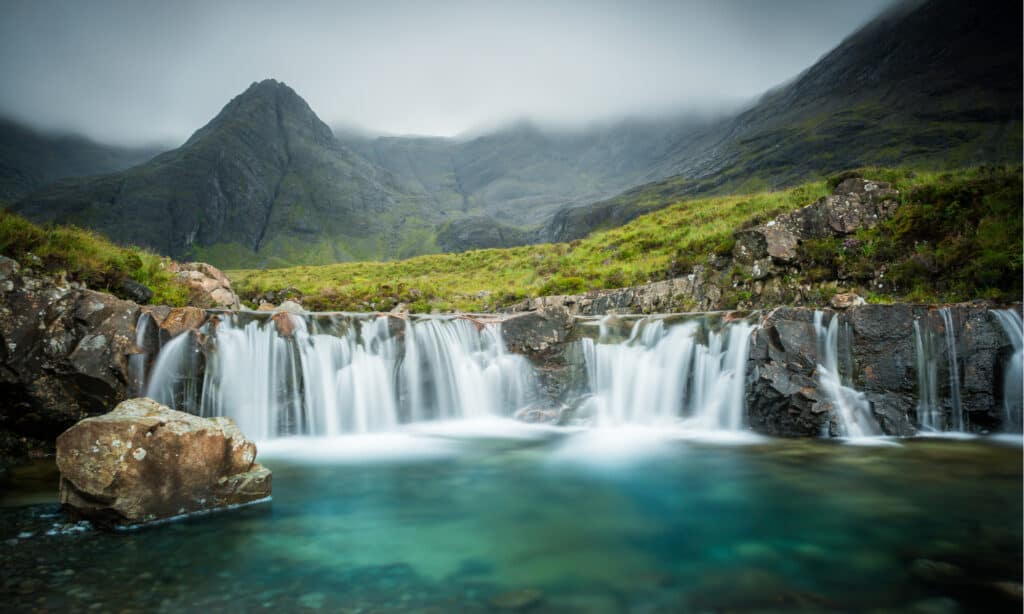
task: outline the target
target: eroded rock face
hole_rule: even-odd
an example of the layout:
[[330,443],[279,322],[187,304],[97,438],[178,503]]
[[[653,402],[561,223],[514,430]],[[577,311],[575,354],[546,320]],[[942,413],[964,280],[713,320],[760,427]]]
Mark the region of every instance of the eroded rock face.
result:
[[[872,413],[885,434],[905,436],[917,431],[919,390],[914,326],[943,338],[946,325],[938,309],[932,306],[899,304],[887,305],[859,304],[833,315],[849,330],[848,351],[841,341],[839,368],[851,378],[854,388],[863,393],[871,405]],[[817,377],[817,340],[813,324],[814,310],[806,308],[778,308],[764,317],[761,328],[752,333],[749,372],[755,377],[746,394],[750,426],[760,433],[787,436],[816,436],[829,431],[829,401],[819,389]],[[1001,429],[1001,396],[1003,372],[1011,344],[985,304],[961,304],[948,307],[954,330],[957,369],[962,411],[966,429],[979,432]],[[948,365],[951,356],[945,342],[936,343],[940,406],[937,410],[949,420],[952,413],[952,385]]]
[[898,206],[899,193],[888,184],[856,178],[850,178],[840,182],[831,195],[806,206],[749,229],[740,230],[735,233],[736,243],[732,257],[740,264],[751,265],[768,257],[776,264],[792,264],[797,261],[799,242],[808,239],[815,239],[852,234],[858,230],[875,226],[881,221],[892,216]]
[[240,308],[240,302],[238,297],[232,289],[230,281],[224,273],[215,267],[204,262],[192,262],[190,263],[173,263],[171,271],[177,274],[178,279],[187,285],[190,290],[190,304],[204,308],[220,308],[236,310]]
[[256,501],[271,496],[271,472],[255,462],[256,448],[230,419],[224,418],[202,418],[173,410],[150,399],[132,399],[123,402],[107,414],[83,420],[57,437],[57,464],[61,474],[60,497],[62,505],[74,514],[107,525],[134,525],[186,514]]
[[82,418],[103,412],[126,397],[129,380],[128,357],[135,352],[135,327],[140,308],[137,304],[57,279],[22,273],[16,261],[0,257],[0,433],[6,433],[2,453],[19,456],[39,447],[50,447],[56,435]]

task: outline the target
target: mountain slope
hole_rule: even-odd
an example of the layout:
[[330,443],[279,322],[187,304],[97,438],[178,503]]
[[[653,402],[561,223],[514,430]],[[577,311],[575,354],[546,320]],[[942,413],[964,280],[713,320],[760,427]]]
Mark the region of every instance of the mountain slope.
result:
[[64,178],[85,176],[118,171],[142,163],[158,154],[161,150],[155,147],[122,147],[100,144],[80,136],[46,134],[7,119],[0,119],[0,200],[12,201],[50,182]]
[[[1015,163],[1021,160],[1022,16],[1020,2],[968,3],[955,0],[930,0],[901,3],[857,32],[790,83],[766,94],[755,106],[736,117],[682,137],[667,156],[651,169],[652,178],[668,177],[605,202],[561,210],[540,234],[540,240],[570,240],[584,236],[591,230],[622,222],[678,197],[698,193],[745,192],[783,187],[846,169],[868,165],[952,168],[985,163]],[[659,201],[651,202],[651,194],[661,195]]]
[[[119,242],[146,246],[177,258],[206,257],[220,264],[278,264],[286,262],[320,262],[387,257],[400,254],[403,243],[430,230],[437,222],[420,199],[403,191],[388,173],[336,142],[330,130],[295,92],[282,83],[268,80],[255,84],[227,104],[221,112],[180,147],[128,171],[92,178],[59,182],[24,199],[14,209],[36,221],[60,221],[98,229]],[[413,251],[426,251],[431,247],[415,245]]]

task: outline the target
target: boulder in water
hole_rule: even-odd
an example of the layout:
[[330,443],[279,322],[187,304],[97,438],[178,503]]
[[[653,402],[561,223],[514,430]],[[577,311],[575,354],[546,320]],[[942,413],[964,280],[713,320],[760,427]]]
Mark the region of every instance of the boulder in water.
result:
[[193,513],[219,509],[266,499],[271,494],[271,472],[255,462],[256,448],[229,418],[203,418],[173,410],[150,399],[126,400],[106,415],[84,419],[57,438],[57,464],[60,471],[60,501],[74,515],[107,525],[136,525]]

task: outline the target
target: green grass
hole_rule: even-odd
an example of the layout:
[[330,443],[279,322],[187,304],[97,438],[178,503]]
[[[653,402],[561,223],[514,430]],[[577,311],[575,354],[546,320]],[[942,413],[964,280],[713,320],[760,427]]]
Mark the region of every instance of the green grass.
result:
[[97,233],[72,226],[55,226],[41,227],[0,207],[0,254],[17,260],[23,268],[36,269],[53,274],[65,273],[69,281],[84,282],[89,288],[119,295],[121,284],[127,277],[149,287],[154,293],[151,303],[177,306],[186,305],[190,297],[186,286],[177,282],[167,268],[169,259],[139,248],[117,246]]
[[[829,193],[842,177],[838,176],[781,191],[677,201],[615,229],[597,232],[574,242],[423,256],[400,261],[348,263],[265,270],[238,270],[229,272],[237,290],[250,301],[265,291],[293,287],[303,293],[307,308],[325,310],[387,310],[403,302],[415,312],[457,309],[471,311],[499,308],[529,297],[623,287],[685,274],[695,266],[731,252],[735,230],[807,204]],[[893,219],[844,241],[831,239],[803,244],[800,282],[815,284],[823,296],[840,288],[859,290],[876,301],[913,300],[1021,299],[1021,168],[985,167],[946,172],[926,172],[903,169],[867,168],[858,172],[865,177],[893,182],[900,191],[903,204]],[[735,272],[736,288],[725,288],[730,303],[750,301],[750,280]],[[890,270],[884,289],[871,287],[870,278],[881,266]],[[847,281],[836,284],[841,272]]]
[[765,219],[810,202],[828,192],[824,180],[785,191],[681,201],[641,217],[622,227],[597,233],[570,243],[546,244],[503,249],[487,249],[454,254],[420,256],[402,261],[349,263],[264,270],[236,270],[229,273],[236,286],[250,299],[267,290],[294,287],[302,291],[307,308],[329,310],[387,309],[404,302],[414,311],[491,309],[527,298],[554,293],[575,293],[593,289],[622,287],[668,277],[706,261],[715,252],[731,246],[733,230],[754,219]]

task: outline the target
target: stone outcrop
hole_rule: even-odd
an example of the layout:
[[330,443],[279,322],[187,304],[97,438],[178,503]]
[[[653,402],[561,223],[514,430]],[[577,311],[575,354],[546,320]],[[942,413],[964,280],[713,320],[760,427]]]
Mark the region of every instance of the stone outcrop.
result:
[[240,302],[238,297],[232,289],[230,280],[217,268],[202,262],[191,262],[189,263],[171,263],[171,270],[181,282],[188,286],[190,293],[190,304],[202,308],[219,308],[236,310],[240,308]]
[[59,433],[84,417],[104,412],[126,397],[128,381],[128,357],[136,351],[134,342],[135,326],[140,310],[138,305],[61,280],[22,272],[17,262],[0,256],[0,428],[0,454],[19,456],[38,448],[47,448]]
[[[584,294],[541,297],[522,301],[503,311],[514,312],[558,308],[575,315],[602,315],[612,313],[655,313],[720,310],[735,307],[746,309],[759,305],[822,305],[821,289],[794,280],[800,279],[799,246],[804,240],[846,236],[864,228],[870,228],[893,215],[899,205],[898,192],[885,183],[849,177],[840,183],[832,194],[802,208],[779,216],[765,223],[733,233],[735,242],[731,255],[710,257],[706,265],[696,264],[687,275],[625,288],[592,291]],[[833,306],[841,309],[859,302],[855,294],[833,291],[837,295]]]
[[899,193],[888,184],[856,178],[850,178],[840,182],[833,194],[806,206],[749,229],[736,231],[733,257],[739,264],[768,266],[772,263],[794,264],[798,257],[797,249],[802,240],[848,235],[864,228],[870,228],[892,216],[898,206]]
[[57,438],[57,464],[60,471],[60,498],[62,505],[74,515],[109,525],[133,525],[265,499],[271,495],[271,472],[255,462],[256,445],[245,438],[234,423],[226,418],[203,418],[172,410],[149,399],[130,399],[104,415],[83,420]]
[[[910,435],[916,433],[918,391],[914,324],[941,337],[945,332],[945,325],[937,309],[922,305],[855,305],[827,317],[840,317],[840,329],[847,332],[839,338],[840,369],[871,404],[873,415],[886,435]],[[747,391],[748,422],[755,431],[781,436],[815,436],[836,430],[828,421],[830,405],[819,389],[816,367],[819,361],[813,310],[804,308],[779,308],[767,314],[751,337],[750,368],[753,379]],[[968,429],[980,432],[998,430],[1001,420],[1002,367],[1011,344],[986,305],[962,304],[948,307],[956,330],[956,345],[962,407]],[[952,411],[947,347],[938,343],[936,361],[941,367],[939,396],[943,401],[939,411],[948,416]]]

